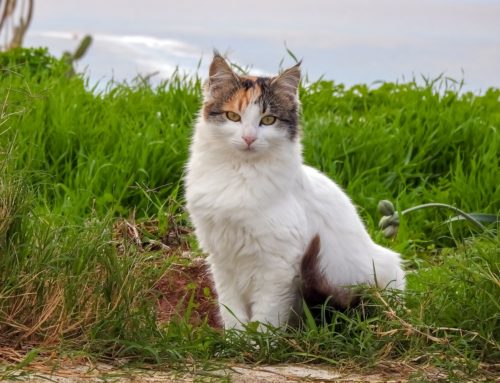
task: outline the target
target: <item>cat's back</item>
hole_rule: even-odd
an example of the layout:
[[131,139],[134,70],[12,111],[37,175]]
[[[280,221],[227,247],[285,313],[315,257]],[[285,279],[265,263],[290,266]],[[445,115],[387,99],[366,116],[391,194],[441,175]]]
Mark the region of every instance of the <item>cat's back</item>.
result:
[[304,188],[303,197],[305,208],[309,213],[308,215],[311,226],[316,228],[316,231],[329,239],[334,238],[339,239],[354,236],[357,241],[371,243],[370,239],[361,220],[354,204],[340,186],[327,176],[315,168],[303,164]]
[[338,184],[326,175],[315,168],[304,164],[302,167],[304,181],[305,197],[310,205],[322,206],[329,210],[333,210],[340,214],[346,210],[351,211],[355,208],[354,207],[350,199]]

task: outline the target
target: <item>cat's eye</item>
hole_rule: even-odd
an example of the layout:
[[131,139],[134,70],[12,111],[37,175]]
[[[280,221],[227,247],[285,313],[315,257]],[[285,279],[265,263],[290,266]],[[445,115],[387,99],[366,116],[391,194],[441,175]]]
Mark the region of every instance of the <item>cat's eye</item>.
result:
[[241,116],[239,114],[229,111],[227,112],[226,113],[226,117],[230,120],[235,122],[239,122],[241,120]]
[[271,125],[275,123],[277,117],[269,115],[263,117],[260,122],[261,125]]

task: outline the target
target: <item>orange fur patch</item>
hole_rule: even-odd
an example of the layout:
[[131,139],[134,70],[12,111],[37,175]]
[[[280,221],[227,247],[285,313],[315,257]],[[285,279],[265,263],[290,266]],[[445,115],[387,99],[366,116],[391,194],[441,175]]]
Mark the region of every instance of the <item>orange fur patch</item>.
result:
[[239,113],[243,112],[249,104],[253,102],[259,98],[262,93],[261,87],[252,80],[255,78],[248,77],[244,78],[254,82],[253,86],[247,89],[239,89],[227,102],[223,104],[223,109],[226,111],[233,111]]

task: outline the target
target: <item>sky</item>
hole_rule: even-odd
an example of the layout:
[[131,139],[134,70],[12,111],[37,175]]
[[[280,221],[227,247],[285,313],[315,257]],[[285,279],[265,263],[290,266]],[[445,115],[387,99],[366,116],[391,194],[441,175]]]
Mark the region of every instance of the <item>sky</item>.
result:
[[465,89],[483,93],[488,87],[500,87],[500,0],[290,0],[284,1],[262,0],[233,1],[213,0],[145,0],[137,1],[115,0],[88,1],[45,0],[36,2],[33,21],[25,40],[25,46],[47,46],[57,56],[65,50],[73,51],[84,34],[91,34],[95,40],[88,52],[78,65],[78,69],[87,73],[92,82],[106,83],[111,78],[118,81],[129,80],[138,74],[147,75],[154,73],[154,81],[170,76],[176,68],[190,74],[197,72],[204,78],[214,49],[223,52],[233,61],[259,74],[274,74],[282,66],[286,67],[295,63],[286,50],[303,60],[303,70],[311,81],[321,77],[350,85],[361,83],[373,84],[379,81],[403,81],[422,76],[433,78],[442,74],[465,82]]

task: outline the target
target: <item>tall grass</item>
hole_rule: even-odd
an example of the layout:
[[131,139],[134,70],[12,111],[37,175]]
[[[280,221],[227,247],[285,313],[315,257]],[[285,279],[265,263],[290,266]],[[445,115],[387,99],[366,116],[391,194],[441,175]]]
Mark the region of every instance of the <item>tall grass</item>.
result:
[[[245,335],[229,332],[224,335],[206,326],[194,327],[183,321],[160,325],[155,321],[155,283],[172,261],[160,251],[144,252],[136,245],[114,235],[113,221],[117,216],[159,220],[161,238],[170,224],[188,223],[182,207],[182,176],[192,124],[200,102],[200,80],[175,77],[154,89],[142,80],[132,84],[115,84],[100,94],[89,89],[83,77],[68,75],[68,65],[47,55],[43,50],[22,50],[0,55],[0,94],[3,105],[0,123],[1,176],[0,185],[0,344],[56,346],[108,357],[122,357],[167,364],[228,358],[249,361],[306,361],[375,363],[379,358],[424,358],[453,368],[477,367],[479,362],[499,361],[500,282],[498,234],[494,239],[483,238],[461,222],[438,224],[446,219],[442,212],[422,212],[402,221],[398,241],[387,243],[375,229],[377,202],[383,198],[393,199],[401,209],[426,202],[444,202],[469,211],[498,214],[500,210],[498,179],[500,90],[491,89],[479,96],[450,89],[437,91],[434,84],[383,84],[373,89],[362,85],[349,88],[324,80],[301,89],[305,161],[322,169],[345,188],[359,207],[370,231],[380,241],[403,252],[409,266],[409,289],[404,302],[372,292],[368,319],[361,312],[335,313],[327,324],[308,321],[300,331],[271,330],[267,335],[249,329]],[[193,236],[185,239],[196,246]]]

